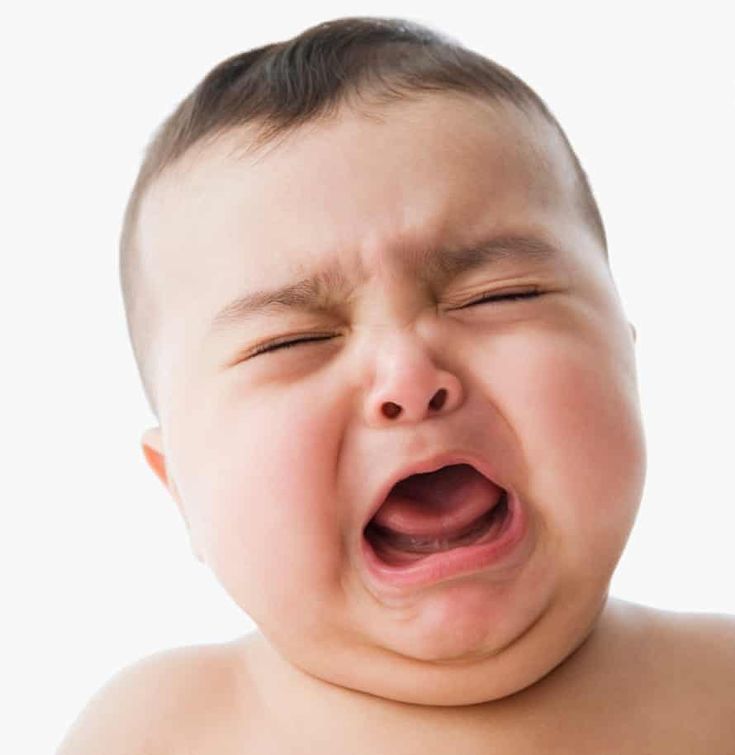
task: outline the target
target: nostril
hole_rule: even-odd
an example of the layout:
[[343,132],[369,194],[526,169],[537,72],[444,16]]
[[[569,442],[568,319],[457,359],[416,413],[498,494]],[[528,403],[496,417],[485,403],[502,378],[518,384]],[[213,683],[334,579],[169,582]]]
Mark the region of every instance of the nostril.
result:
[[393,402],[385,402],[382,407],[382,413],[388,418],[393,418],[399,415],[401,411],[401,407]]
[[446,389],[441,388],[443,389],[439,389],[429,403],[429,408],[436,410],[441,409],[445,402],[446,401],[447,393]]
[[[386,418],[395,418],[403,411],[401,406],[391,401],[387,401],[382,403],[381,412]],[[444,406],[447,396],[447,390],[443,388],[438,390],[428,404],[429,408],[433,410],[439,410]]]

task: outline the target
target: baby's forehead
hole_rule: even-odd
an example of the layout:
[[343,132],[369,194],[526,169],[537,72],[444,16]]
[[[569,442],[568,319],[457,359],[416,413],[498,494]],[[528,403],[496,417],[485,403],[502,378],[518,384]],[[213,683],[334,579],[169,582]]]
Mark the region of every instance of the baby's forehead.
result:
[[[391,140],[400,127],[412,141],[432,130],[438,131],[450,125],[468,127],[471,123],[483,137],[502,139],[504,151],[515,150],[536,162],[536,167],[550,169],[560,156],[566,158],[568,152],[555,126],[538,112],[521,110],[516,104],[458,92],[447,91],[406,97],[392,102],[362,107],[354,103],[342,103],[332,112],[292,126],[276,129],[265,122],[253,121],[212,134],[195,143],[160,172],[149,191],[184,183],[213,168],[222,170],[256,166],[281,153],[307,153],[319,150],[325,140],[333,144],[332,161],[338,162],[344,156],[338,150],[338,143],[361,144],[366,148],[380,142],[381,132]],[[465,137],[456,139],[455,154],[459,156],[462,141],[467,141]]]
[[566,224],[574,178],[568,161],[546,129],[523,115],[500,112],[483,102],[462,110],[455,99],[429,99],[386,110],[377,121],[352,112],[324,123],[308,124],[259,151],[246,151],[247,135],[233,132],[194,150],[154,185],[141,218],[141,238],[163,311],[180,313],[179,323],[198,306],[202,318],[210,318],[225,300],[233,298],[242,290],[280,287],[339,257],[357,280],[361,271],[416,269],[402,264],[402,257],[414,258],[432,247],[449,248],[486,240],[480,235],[544,231],[550,207]]
[[[476,98],[458,98],[441,95],[392,105],[376,115],[345,109],[337,116],[325,121],[308,122],[263,144],[259,127],[232,130],[192,148],[161,174],[149,189],[141,212],[141,226],[157,216],[167,216],[162,228],[168,231],[185,228],[190,220],[218,222],[235,214],[246,215],[252,206],[272,217],[281,212],[284,223],[309,220],[308,212],[315,209],[314,220],[319,220],[319,209],[332,225],[340,220],[340,209],[372,211],[386,207],[375,201],[375,194],[404,203],[408,212],[432,190],[432,199],[454,200],[461,210],[473,194],[484,192],[491,212],[493,200],[520,186],[521,191],[550,193],[557,197],[576,184],[572,164],[555,130],[540,117],[528,117],[513,106],[502,107]],[[461,212],[456,221],[466,222]]]

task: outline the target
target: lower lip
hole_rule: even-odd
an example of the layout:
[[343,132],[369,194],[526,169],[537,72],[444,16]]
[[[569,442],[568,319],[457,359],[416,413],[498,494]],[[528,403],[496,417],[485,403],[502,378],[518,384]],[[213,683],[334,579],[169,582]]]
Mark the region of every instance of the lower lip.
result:
[[507,566],[524,540],[528,530],[527,517],[516,495],[508,490],[508,512],[501,531],[488,542],[480,541],[468,546],[459,547],[427,556],[418,561],[402,566],[389,565],[379,558],[366,536],[362,536],[362,552],[370,574],[379,583],[385,586],[395,588],[419,588],[474,572],[490,569],[499,570]]

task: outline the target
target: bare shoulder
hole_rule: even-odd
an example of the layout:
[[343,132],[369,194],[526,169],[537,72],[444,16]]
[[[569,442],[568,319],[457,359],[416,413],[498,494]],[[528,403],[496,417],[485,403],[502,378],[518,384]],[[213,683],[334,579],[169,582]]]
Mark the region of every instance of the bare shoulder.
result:
[[728,705],[732,716],[731,720],[735,721],[735,641],[735,617],[729,615],[712,613],[680,613],[657,610],[653,620],[660,634],[662,650],[669,653],[668,663],[662,656],[661,662],[670,668],[672,673],[686,672],[690,680],[698,682],[700,693],[719,699],[723,705]]
[[682,613],[657,609],[616,600],[618,613],[626,626],[629,640],[627,655],[631,663],[646,671],[640,678],[647,691],[647,704],[652,716],[657,718],[680,737],[680,743],[691,737],[691,752],[730,753],[735,736],[735,616],[713,613]]
[[187,752],[192,752],[191,743],[206,740],[208,746],[227,737],[231,739],[238,734],[232,731],[232,722],[241,720],[238,708],[248,696],[248,678],[241,665],[242,654],[237,643],[184,647],[165,651],[146,657],[117,673],[91,699],[73,724],[59,748],[56,755],[81,755],[104,752],[108,755],[148,755],[177,752],[179,742],[187,742]]
[[683,613],[658,609],[622,601],[616,601],[620,612],[625,618],[634,636],[655,655],[660,666],[666,668],[681,668],[687,665],[693,665],[716,678],[723,678],[733,682],[735,673],[735,616],[718,613]]

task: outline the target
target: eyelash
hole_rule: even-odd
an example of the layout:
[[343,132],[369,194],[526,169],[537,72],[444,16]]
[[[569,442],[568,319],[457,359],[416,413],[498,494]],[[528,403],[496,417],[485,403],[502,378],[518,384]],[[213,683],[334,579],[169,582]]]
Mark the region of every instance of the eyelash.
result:
[[280,342],[276,342],[259,347],[248,356],[252,357],[261,354],[292,347],[298,345],[313,342],[328,340],[332,338],[332,335],[327,335],[323,336],[313,336]]
[[532,290],[495,295],[489,294],[485,295],[479,299],[469,303],[462,308],[473,305],[495,301],[514,301],[538,297],[543,293],[537,289],[532,289]]
[[[332,334],[321,336],[311,336],[267,344],[258,348],[250,354],[250,357],[279,350],[288,348],[307,343],[328,340],[334,337]],[[489,295],[489,294],[460,307],[460,309],[476,305],[490,302],[515,301],[535,298],[542,295],[541,291],[535,289],[528,291],[495,295]]]

